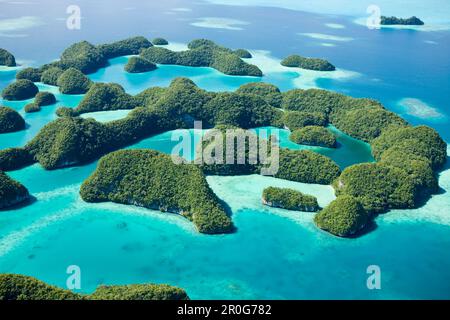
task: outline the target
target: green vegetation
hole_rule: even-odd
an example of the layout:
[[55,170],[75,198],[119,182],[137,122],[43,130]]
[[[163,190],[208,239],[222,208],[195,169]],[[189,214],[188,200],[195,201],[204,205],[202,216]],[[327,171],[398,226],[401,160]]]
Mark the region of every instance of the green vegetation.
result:
[[296,130],[292,132],[292,133],[289,137],[290,140],[298,144],[317,146],[332,148],[336,148],[336,139],[334,135],[329,131],[325,128],[320,126],[306,126]]
[[142,49],[148,48],[152,46],[152,43],[143,36],[136,36],[109,44],[103,44],[98,46],[99,50],[107,60],[113,58],[120,56],[130,55],[134,55],[139,54]]
[[218,198],[209,187],[203,174],[199,168],[192,164],[175,164],[170,156],[151,150],[121,150],[108,154],[102,158],[94,174],[83,183],[80,192],[82,199],[88,202],[96,202],[111,201],[126,204],[133,204],[148,208],[180,214],[192,221],[201,233],[222,233],[231,231],[233,227],[230,219]]
[[252,56],[250,52],[248,50],[244,49],[238,49],[234,51],[234,55],[235,54],[241,58],[247,58],[245,59],[252,58]]
[[424,25],[424,22],[420,19],[414,16],[405,19],[403,18],[398,18],[393,16],[389,17],[385,16],[381,16],[381,25]]
[[263,190],[262,199],[263,204],[273,207],[284,208],[282,209],[301,211],[314,212],[320,210],[316,197],[310,195],[306,195],[298,191],[292,189],[284,188],[268,187]]
[[83,94],[87,92],[92,84],[92,81],[88,78],[80,71],[74,68],[69,68],[61,74],[57,80],[57,84],[61,93],[66,94]]
[[308,126],[325,126],[327,123],[327,117],[323,113],[317,112],[290,111],[288,111],[283,113],[282,119],[283,125],[292,131]]
[[251,83],[245,84],[239,87],[236,91],[238,93],[253,94],[258,96],[262,98],[270,105],[277,108],[281,107],[282,95],[279,88],[274,85],[266,83],[258,82],[254,82],[256,83]]
[[167,45],[169,44],[167,40],[163,38],[155,38],[151,41],[153,45]]
[[15,57],[8,51],[4,49],[0,48],[0,65],[10,67],[15,67],[16,65]]
[[156,69],[157,67],[155,64],[147,60],[140,57],[131,57],[128,61],[124,68],[126,72],[133,73],[139,73],[148,72]]
[[73,111],[74,114],[78,114],[90,112],[124,109],[132,109],[138,106],[132,95],[127,94],[121,85],[114,83],[93,83],[89,90],[78,105]]
[[28,104],[24,107],[24,111],[27,113],[33,113],[38,112],[42,109],[41,108],[37,103],[33,102]]
[[72,292],[68,290],[58,288],[45,283],[32,277],[14,274],[0,274],[0,300],[78,300],[83,299],[81,295]]
[[290,55],[281,61],[281,65],[288,67],[297,67],[310,70],[321,71],[333,71],[337,68],[326,60],[323,59],[303,57],[298,55]]
[[406,171],[400,168],[389,166],[383,163],[363,163],[348,167],[344,170],[339,178],[335,181],[334,186],[337,195],[350,195],[356,198],[364,207],[369,213],[378,213],[385,212],[390,209],[399,209],[414,208],[417,204],[417,189],[413,179]]
[[3,133],[13,132],[18,131],[25,129],[25,122],[18,112],[11,108],[7,107],[0,106],[0,134]]
[[346,195],[338,197],[333,201],[324,209],[314,216],[314,222],[318,227],[335,235],[343,237],[353,236],[359,231],[363,229],[370,221],[370,215],[366,212],[361,204],[353,197]]
[[134,97],[136,104],[142,106],[151,106],[157,102],[163,97],[167,90],[166,88],[158,87],[151,87],[147,89],[138,94]]
[[298,150],[280,149],[279,169],[274,177],[292,181],[307,183],[324,184],[329,184],[339,176],[340,172],[340,168],[334,161],[327,157],[317,153],[307,150]]
[[394,148],[398,151],[408,154],[423,157],[429,160],[434,170],[441,168],[446,161],[447,155],[447,145],[435,130],[426,126],[419,126],[415,127],[406,126],[402,127],[392,127],[385,131],[376,139],[372,141],[371,145],[374,158],[380,161],[385,151]]
[[44,92],[40,92],[35,96],[34,103],[38,105],[39,106],[47,106],[56,103],[56,99],[54,95],[53,94],[49,92],[43,91]]
[[189,300],[187,293],[182,289],[172,286],[164,284],[135,284],[132,285],[99,286],[93,294],[89,295],[88,299],[97,300]]
[[78,113],[74,112],[74,109],[69,107],[59,107],[55,112],[58,117],[73,117],[78,115],[76,114]]
[[32,81],[25,79],[21,79],[9,85],[2,91],[2,95],[3,99],[8,100],[24,100],[32,98],[36,95],[39,91],[37,87]]
[[115,146],[114,141],[114,137],[106,125],[99,123],[92,119],[72,118],[64,117],[66,118],[60,118],[44,126],[34,139],[29,142],[24,148],[46,169],[53,169],[86,162],[96,159],[100,155],[110,151]]
[[152,47],[142,50],[140,55],[149,61],[160,64],[172,64],[197,67],[209,67],[214,68],[223,73],[230,75],[262,76],[261,70],[257,67],[245,62],[236,54],[231,50],[220,46],[209,40],[201,39],[191,41],[188,45],[189,50],[178,52],[159,47]]
[[8,148],[6,149],[0,150],[0,171],[5,171],[16,170],[25,167],[35,162],[32,157],[25,149],[21,148]]
[[88,295],[75,293],[69,290],[59,288],[48,284],[33,277],[15,274],[0,274],[0,301],[3,300],[188,300],[189,298],[184,290],[179,288],[163,284],[143,284],[129,285],[99,286],[92,294]]
[[16,78],[17,80],[21,79],[25,79],[29,80],[33,82],[38,82],[40,81],[42,72],[41,73],[40,69],[29,67],[21,70],[16,74]]
[[4,172],[0,171],[0,210],[2,210],[25,202],[29,200],[30,196],[28,191],[23,185],[7,176]]
[[85,74],[94,72],[101,67],[105,66],[107,61],[105,56],[103,53],[104,50],[97,47],[86,41],[82,41],[72,45],[65,49],[61,56],[60,60],[52,64],[52,66],[60,67],[65,70],[72,68],[76,69],[80,71]]
[[283,98],[281,107],[284,109],[293,111],[314,112],[319,112],[327,116],[334,108],[340,108],[342,104],[342,100],[346,96],[333,92],[320,89],[309,89],[305,90],[301,89],[294,89],[283,93]]
[[41,82],[42,82],[45,84],[56,86],[57,86],[57,80],[61,75],[61,74],[65,71],[58,67],[49,67],[49,68],[42,72],[41,78]]

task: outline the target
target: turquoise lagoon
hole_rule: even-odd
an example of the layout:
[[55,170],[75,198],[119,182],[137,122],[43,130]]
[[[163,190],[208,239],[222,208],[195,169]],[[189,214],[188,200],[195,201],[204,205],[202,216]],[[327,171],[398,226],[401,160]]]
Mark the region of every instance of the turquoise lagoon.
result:
[[[89,204],[82,201],[78,193],[81,184],[95,169],[97,161],[83,166],[47,171],[36,165],[7,173],[28,187],[36,200],[28,206],[0,212],[0,271],[30,275],[65,288],[67,266],[79,265],[82,273],[82,292],[91,292],[98,284],[118,284],[152,282],[173,284],[185,289],[193,299],[450,299],[450,164],[439,174],[441,192],[430,199],[423,207],[413,210],[394,210],[377,218],[374,230],[356,239],[341,239],[320,231],[313,225],[313,213],[292,212],[263,206],[260,202],[261,193],[265,186],[287,186],[316,196],[323,207],[335,198],[331,186],[310,185],[255,175],[232,177],[208,176],[208,182],[217,195],[230,206],[237,231],[232,234],[211,236],[197,233],[190,222],[177,215],[111,203]],[[365,6],[352,9],[349,17],[327,15],[330,7],[316,6],[319,2],[328,5],[329,1],[315,1],[314,14],[276,8],[270,8],[273,19],[265,19],[266,8],[212,5],[177,0],[177,7],[189,7],[192,11],[174,11],[170,2],[160,4],[129,0],[129,7],[137,10],[124,10],[116,2],[107,15],[93,18],[91,9],[99,4],[84,3],[84,27],[77,34],[60,28],[58,8],[64,12],[68,2],[43,1],[41,6],[5,5],[4,16],[14,18],[19,14],[15,10],[20,6],[23,15],[41,15],[49,19],[33,30],[18,31],[33,37],[2,37],[2,44],[24,60],[34,60],[34,65],[48,62],[70,43],[84,39],[99,43],[148,32],[182,43],[198,37],[207,37],[229,46],[250,48],[254,56],[249,62],[258,64],[265,74],[263,78],[226,76],[212,69],[162,65],[155,71],[142,74],[125,74],[123,67],[129,57],[112,58],[109,66],[89,76],[95,81],[120,83],[131,95],[151,86],[167,86],[174,77],[189,77],[204,89],[215,91],[234,90],[244,83],[258,81],[272,82],[282,89],[320,87],[353,95],[378,98],[393,111],[404,112],[396,104],[404,98],[418,98],[445,115],[443,119],[420,118],[404,113],[405,118],[414,124],[424,123],[435,127],[448,142],[449,136],[448,90],[450,66],[448,62],[448,31],[417,32],[413,30],[384,30],[373,32],[353,23],[355,17],[364,15]],[[25,117],[28,127],[25,131],[0,135],[0,149],[24,145],[47,123],[56,118],[55,111],[59,106],[75,107],[83,97],[58,94],[57,88],[40,84],[39,89],[55,92],[58,102],[34,114],[24,114],[24,106],[31,101],[0,102],[17,110]],[[338,136],[339,148],[333,149],[300,146],[288,140],[289,130],[279,130],[281,146],[294,149],[311,149],[331,157],[343,168],[354,163],[372,161],[369,146],[329,127]],[[331,74],[279,67],[280,58],[293,52],[328,58],[339,67]],[[213,16],[219,13],[251,23],[242,27],[244,31],[195,27],[189,23],[205,14]],[[169,153],[178,142],[170,131],[137,142],[127,148],[147,148]],[[367,290],[368,265],[380,265],[382,290]],[[127,110],[83,115],[104,122],[127,116]],[[347,42],[309,38],[296,33],[314,33],[354,38]],[[0,69],[0,90],[13,80],[17,70]],[[437,0],[433,4],[444,7],[431,22],[445,25],[448,3]],[[204,130],[188,130],[193,149]],[[306,7],[297,7],[299,1],[284,1],[283,8],[309,11]],[[402,11],[383,0],[383,7],[394,15]],[[43,32],[48,34],[42,46],[35,42]],[[255,1],[251,4],[275,6],[273,1]],[[153,19],[148,19],[148,8],[154,12]],[[265,33],[255,32],[264,25]],[[117,24],[119,18],[130,23]],[[257,132],[275,128],[256,128]],[[182,156],[192,160],[193,153]],[[341,26],[333,29],[325,24]],[[233,2],[210,0],[215,3]],[[88,27],[95,22],[95,29]]]

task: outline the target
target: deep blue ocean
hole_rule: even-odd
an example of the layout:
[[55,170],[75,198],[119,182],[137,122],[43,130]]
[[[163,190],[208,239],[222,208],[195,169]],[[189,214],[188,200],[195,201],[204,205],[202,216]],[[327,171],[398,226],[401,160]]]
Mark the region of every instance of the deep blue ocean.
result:
[[[331,186],[311,185],[258,176],[234,177],[208,177],[209,186],[231,207],[237,233],[213,236],[198,234],[191,223],[178,216],[145,209],[108,203],[87,205],[78,195],[80,184],[95,170],[96,162],[84,166],[48,171],[37,165],[7,173],[24,184],[37,199],[32,205],[0,213],[0,272],[28,274],[61,287],[65,286],[67,265],[79,265],[82,272],[82,292],[91,292],[97,285],[152,282],[173,284],[185,289],[193,299],[450,299],[450,165],[440,174],[441,192],[430,199],[425,206],[414,210],[395,210],[377,218],[375,230],[357,239],[336,238],[315,228],[311,213],[292,212],[264,207],[260,202],[261,190],[270,185],[290,187],[316,196],[323,207],[335,198]],[[201,87],[213,91],[234,90],[246,82],[263,81],[274,83],[282,90],[317,87],[340,92],[353,96],[378,99],[389,109],[398,113],[412,124],[425,124],[433,127],[450,143],[450,32],[446,27],[450,22],[450,1],[428,1],[426,11],[421,1],[393,1],[381,7],[383,14],[421,15],[430,28],[425,30],[389,29],[372,30],[354,21],[368,16],[365,5],[340,6],[339,10],[325,5],[326,1],[317,1],[316,10],[285,0],[279,9],[276,2],[252,0],[245,6],[223,5],[227,0],[195,1],[27,1],[22,2],[0,2],[0,47],[10,50],[22,66],[37,66],[56,59],[67,46],[82,39],[98,44],[138,35],[167,38],[172,48],[178,50],[194,38],[208,38],[230,48],[248,48],[254,56],[249,62],[257,64],[266,75],[262,78],[226,76],[212,69],[166,66],[145,74],[126,74],[122,69],[128,57],[112,59],[109,66],[88,76],[94,81],[119,83],[130,93],[135,94],[150,86],[167,86],[174,77],[189,77]],[[23,108],[28,101],[0,103],[18,110],[29,124],[26,131],[0,135],[0,149],[24,145],[47,123],[56,118],[55,111],[59,106],[75,107],[83,97],[58,94],[57,88],[39,84],[40,89],[55,92],[58,102],[34,114],[25,114]],[[300,146],[288,141],[288,130],[281,130],[281,146],[292,148],[309,148],[331,157],[343,168],[354,163],[373,161],[368,145],[335,131],[341,147],[335,150]],[[281,59],[292,53],[328,59],[339,69],[332,74],[285,69],[278,64]],[[129,148],[149,148],[169,153],[172,149],[171,131],[138,142]],[[66,29],[66,7],[74,4],[79,5],[82,15],[80,31]],[[380,290],[369,290],[366,285],[368,265],[378,265],[381,270],[382,286]],[[18,69],[0,70],[0,90],[13,81]],[[92,116],[100,121],[108,121],[127,113],[113,113]],[[190,130],[193,137],[201,133]]]

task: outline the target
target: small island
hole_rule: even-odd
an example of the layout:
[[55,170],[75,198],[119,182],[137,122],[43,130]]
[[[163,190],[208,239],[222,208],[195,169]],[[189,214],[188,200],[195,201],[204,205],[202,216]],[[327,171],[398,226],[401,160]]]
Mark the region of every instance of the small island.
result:
[[166,39],[162,38],[155,38],[151,41],[153,45],[168,45],[169,43]]
[[306,195],[298,191],[292,189],[284,188],[268,187],[263,190],[262,198],[262,202],[264,205],[290,210],[312,212],[318,211],[320,208],[317,201],[316,197],[310,195]]
[[424,25],[424,22],[420,19],[414,16],[404,19],[406,18],[400,18],[393,16],[389,17],[385,16],[381,16],[381,25]]
[[336,148],[336,139],[334,135],[329,131],[325,128],[320,126],[307,126],[294,130],[289,137],[290,140],[298,144],[331,148]]
[[124,68],[125,71],[129,73],[140,73],[152,71],[156,69],[157,67],[155,64],[143,58],[139,57],[131,57],[128,61]]
[[2,91],[2,95],[3,99],[13,101],[17,101],[30,99],[34,97],[39,91],[38,87],[31,81],[26,79],[21,79],[14,82],[9,85]]
[[32,157],[25,149],[21,148],[8,148],[6,149],[0,150],[0,171],[7,171],[16,170],[25,167],[35,162]]
[[41,108],[38,103],[33,102],[28,104],[24,107],[24,111],[27,113],[33,113],[38,112],[42,109]]
[[337,236],[344,237],[348,237],[353,236],[364,228],[370,221],[370,217],[363,207],[354,197],[348,196],[339,196],[324,209],[319,212],[314,218],[314,223],[320,228]]
[[332,71],[337,70],[335,66],[326,60],[317,58],[313,58],[303,57],[299,55],[290,55],[281,61],[281,65],[288,67],[296,67],[309,70],[320,71]]
[[59,77],[65,71],[58,67],[49,67],[44,71],[42,73],[41,78],[41,82],[45,84],[50,85],[57,86],[57,81]]
[[52,93],[45,91],[41,91],[43,92],[39,92],[35,97],[34,102],[39,106],[47,106],[56,103],[56,97]]
[[0,134],[2,133],[6,133],[19,131],[25,129],[25,122],[24,120],[18,112],[13,109],[8,107],[0,106]]
[[66,94],[83,94],[87,92],[92,84],[92,81],[82,73],[82,72],[75,68],[69,68],[60,75],[57,80],[57,84],[61,93]]
[[29,80],[33,82],[39,82],[41,78],[42,73],[40,69],[36,68],[28,67],[21,70],[16,74],[16,78],[17,80],[21,79],[25,79]]
[[156,64],[171,64],[196,67],[210,67],[228,75],[252,76],[261,77],[263,72],[257,66],[244,62],[241,57],[230,49],[220,46],[209,40],[203,39],[192,40],[188,45],[189,50],[183,51],[172,51],[166,48],[158,47],[150,47],[141,51],[140,56]]
[[144,284],[100,286],[91,294],[80,294],[48,284],[33,277],[16,274],[0,274],[0,300],[7,300],[11,301],[18,300],[189,300],[187,293],[182,289],[172,286],[164,284]]
[[232,232],[233,225],[222,204],[209,186],[201,170],[195,164],[176,164],[169,155],[164,154],[151,150],[120,150],[104,156],[100,161],[96,170],[82,185],[80,193],[83,200],[89,202],[99,202],[110,201],[125,204],[135,205],[151,209],[180,214],[193,222],[199,232],[210,234]]
[[21,204],[30,200],[30,195],[26,187],[23,186],[23,185],[7,176],[4,172],[0,171],[0,210],[2,210]]
[[6,49],[0,48],[0,66],[15,67],[16,65],[15,57],[8,51]]

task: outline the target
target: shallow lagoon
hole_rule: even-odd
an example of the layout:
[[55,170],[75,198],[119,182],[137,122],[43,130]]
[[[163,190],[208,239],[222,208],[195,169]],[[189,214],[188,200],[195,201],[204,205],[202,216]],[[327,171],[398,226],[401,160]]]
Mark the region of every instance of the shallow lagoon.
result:
[[[178,216],[139,208],[108,203],[86,204],[78,196],[79,185],[95,169],[96,163],[48,172],[36,165],[9,174],[25,184],[37,199],[32,205],[0,213],[0,271],[29,274],[59,286],[65,286],[67,265],[78,264],[82,271],[82,291],[90,292],[99,284],[162,282],[184,287],[192,298],[275,298],[338,298],[351,299],[404,298],[450,298],[450,171],[448,167],[440,176],[441,193],[434,196],[424,207],[414,210],[396,210],[376,218],[377,229],[357,239],[340,239],[320,231],[312,223],[313,214],[293,212],[263,207],[260,202],[261,189],[269,184],[284,185],[316,195],[323,206],[334,198],[331,187],[293,183],[261,176],[227,177],[209,177],[208,181],[214,190],[233,210],[233,220],[238,229],[235,234],[212,236],[198,234],[191,223]],[[368,96],[380,99],[395,111],[399,100],[408,97],[415,98],[437,107],[439,112],[448,114],[448,93],[440,89],[448,85],[448,33],[418,33],[410,30],[370,32],[347,19],[270,9],[276,19],[261,21],[261,8],[210,7],[216,12],[252,22],[241,26],[245,31],[189,27],[189,17],[195,16],[198,4],[182,1],[178,6],[194,8],[193,12],[177,12],[172,20],[162,13],[166,8],[154,8],[154,19],[149,22],[147,11],[141,9],[142,17],[133,15],[133,23],[113,27],[108,21],[117,21],[108,16],[96,32],[86,26],[79,34],[61,32],[49,22],[46,28],[54,47],[61,49],[81,37],[97,42],[107,42],[106,33],[121,38],[140,33],[143,23],[156,23],[148,30],[178,41],[187,41],[195,37],[206,36],[224,44],[272,51],[253,50],[255,63],[261,63],[267,75],[263,80],[276,84],[283,90],[319,86],[358,96]],[[254,81],[252,77],[229,77],[207,68],[162,66],[152,74],[128,75],[123,72],[126,57],[111,60],[111,66],[90,76],[95,81],[119,82],[132,94],[151,86],[167,86],[174,76],[188,76],[203,88],[216,91],[232,90],[244,83]],[[58,103],[36,114],[24,115],[29,127],[26,131],[0,136],[0,148],[24,145],[46,122],[55,118],[54,112],[58,106],[76,106],[82,96],[57,95]],[[279,68],[275,60],[294,51],[313,56],[323,56],[345,69],[333,77]],[[339,138],[344,146],[336,150],[319,148],[343,166],[356,162],[371,160],[366,146],[345,136]],[[58,50],[28,42],[32,38],[2,38],[5,44],[21,56],[44,63],[55,57]],[[151,148],[168,153],[176,142],[169,143],[171,133],[164,133],[138,142],[129,148]],[[380,265],[382,273],[382,290],[372,292],[366,288],[366,267],[372,264]],[[314,33],[355,38],[347,42],[296,37],[296,33]],[[412,123],[426,123],[435,127],[448,139],[448,120],[442,122],[406,116]],[[1,70],[0,89],[12,80],[16,72]],[[281,131],[281,145],[293,148],[312,148],[291,144],[287,131]],[[26,102],[1,102],[22,111]],[[329,28],[325,23],[338,23],[345,28]],[[263,34],[253,32],[263,25],[268,26]],[[118,10],[121,19],[133,13]],[[133,4],[139,12],[140,1]],[[39,7],[29,14],[39,14]]]

